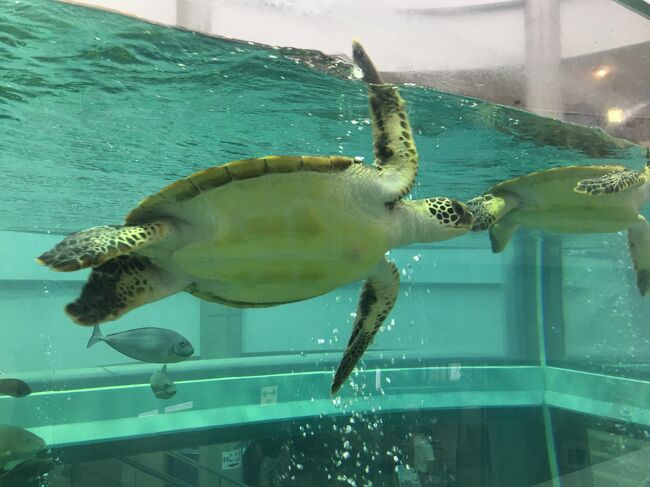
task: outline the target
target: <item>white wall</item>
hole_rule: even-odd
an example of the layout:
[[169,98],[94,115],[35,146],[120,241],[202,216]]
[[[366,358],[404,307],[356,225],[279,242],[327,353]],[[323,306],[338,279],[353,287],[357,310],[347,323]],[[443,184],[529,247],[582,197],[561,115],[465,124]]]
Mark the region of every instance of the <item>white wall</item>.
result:
[[[494,9],[463,11],[462,6],[505,2],[478,0],[451,1],[447,0],[410,0],[404,3],[396,0],[359,0],[352,2],[345,0],[178,0],[178,18],[184,27],[200,30],[208,30],[213,34],[267,44],[315,49],[331,54],[349,53],[351,36],[361,38],[377,63],[386,71],[473,69],[522,64],[524,59],[524,30],[523,3]],[[650,41],[650,21],[611,0],[563,0],[561,4],[562,30],[562,57],[570,57]],[[163,23],[175,24],[175,0],[144,2],[136,0],[84,0],[78,3],[99,5]],[[211,10],[211,22],[204,18],[207,10]],[[406,15],[405,10],[423,12]],[[454,11],[450,6],[461,7]]]
[[169,25],[176,25],[177,15],[177,0],[159,0],[153,1],[131,0],[60,0],[66,3],[70,3],[89,6],[122,13],[141,18],[152,22]]

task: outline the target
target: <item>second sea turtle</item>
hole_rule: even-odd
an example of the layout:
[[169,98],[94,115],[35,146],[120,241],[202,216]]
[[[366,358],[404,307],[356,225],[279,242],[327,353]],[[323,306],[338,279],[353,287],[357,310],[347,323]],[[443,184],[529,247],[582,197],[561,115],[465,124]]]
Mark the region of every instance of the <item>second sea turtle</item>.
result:
[[650,290],[650,226],[640,211],[650,196],[650,165],[639,171],[632,170],[622,165],[586,165],[560,167],[528,174],[498,183],[483,195],[466,202],[474,216],[473,232],[488,229],[493,252],[501,252],[517,228],[521,227],[559,233],[605,233],[626,231],[632,260],[636,274],[638,289],[643,296]]

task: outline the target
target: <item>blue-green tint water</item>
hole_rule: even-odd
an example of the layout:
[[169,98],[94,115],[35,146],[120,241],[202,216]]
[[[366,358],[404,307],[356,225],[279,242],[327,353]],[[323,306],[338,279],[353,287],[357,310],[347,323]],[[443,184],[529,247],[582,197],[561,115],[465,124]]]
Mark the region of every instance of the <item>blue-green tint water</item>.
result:
[[[40,0],[25,2],[2,0],[0,4],[0,172],[0,204],[4,210],[0,228],[64,233],[99,224],[120,223],[123,215],[145,196],[194,171],[236,159],[275,154],[340,154],[373,157],[364,85],[347,77],[350,68],[316,53],[262,48],[149,24],[111,14]],[[480,193],[502,178],[559,165],[615,161],[638,167],[643,163],[642,153],[602,134],[477,101],[418,87],[404,87],[402,96],[406,99],[421,158],[421,167],[416,196],[447,195],[465,199]]]
[[[0,395],[0,423],[25,428],[43,438],[57,464],[47,483],[8,480],[0,435],[0,487],[36,485],[53,487],[190,485],[200,487],[262,486],[285,487],[376,486],[395,487],[551,487],[559,484],[603,487],[613,478],[630,480],[629,486],[647,485],[648,439],[650,428],[650,297],[639,297],[624,234],[554,235],[519,231],[503,254],[492,254],[486,234],[392,250],[402,278],[398,301],[364,359],[336,399],[329,396],[332,374],[347,342],[361,283],[354,283],[305,302],[257,310],[228,308],[181,293],[138,309],[105,326],[105,334],[145,326],[172,328],[190,339],[196,350],[192,359],[168,367],[178,393],[165,402],[153,395],[148,381],[158,366],[134,361],[101,344],[85,349],[91,330],[71,324],[62,309],[79,295],[88,273],[55,273],[34,263],[35,257],[61,240],[59,235],[98,225],[117,224],[140,199],[193,172],[232,160],[273,154],[344,155],[373,159],[365,86],[353,78],[351,65],[316,52],[264,47],[198,35],[101,12],[43,0],[0,2],[0,333],[0,378],[17,377],[28,382],[33,394],[20,398]],[[445,195],[468,200],[498,181],[532,171],[573,164],[621,163],[637,169],[645,163],[645,150],[596,130],[561,123],[512,109],[414,86],[402,86],[422,163],[414,197]]]

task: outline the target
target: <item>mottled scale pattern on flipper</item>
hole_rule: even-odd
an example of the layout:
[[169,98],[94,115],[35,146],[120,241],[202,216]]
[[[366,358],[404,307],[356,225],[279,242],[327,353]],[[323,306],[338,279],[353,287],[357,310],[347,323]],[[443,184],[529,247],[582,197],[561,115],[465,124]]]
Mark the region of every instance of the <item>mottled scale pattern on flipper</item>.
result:
[[159,192],[141,201],[138,207],[131,211],[126,219],[126,224],[136,224],[151,220],[156,214],[161,205],[186,201],[206,192],[237,181],[264,176],[268,174],[281,174],[303,172],[339,173],[348,169],[351,165],[360,163],[358,159],[341,156],[266,156],[266,157],[234,161],[198,172],[171,184],[164,188]]
[[637,187],[646,182],[646,178],[643,172],[627,170],[610,174],[595,178],[586,179],[578,182],[574,190],[579,193],[583,193],[593,195],[598,195],[616,193],[623,191],[629,188]]
[[347,344],[343,357],[336,371],[331,390],[332,394],[336,394],[355,367],[372,341],[395,304],[399,287],[399,273],[396,266],[393,262],[385,260],[376,276],[371,276],[364,284],[357,309],[357,313],[352,333]]
[[72,320],[79,324],[88,326],[116,319],[128,311],[146,303],[165,297],[180,290],[174,287],[174,279],[166,275],[165,271],[157,267],[146,257],[133,254],[119,256],[93,269],[78,299],[66,306],[65,310]]
[[415,181],[418,168],[418,155],[403,101],[397,87],[388,85],[369,85],[369,102],[372,121],[375,159],[375,164],[382,169],[395,172],[402,187],[399,190],[398,199],[409,193]]
[[172,230],[170,224],[163,222],[153,222],[135,226],[104,226],[96,227],[80,232],[70,234],[52,249],[38,257],[38,262],[58,271],[74,271],[89,267],[96,267],[117,256],[132,252],[143,247],[163,240],[169,236]]
[[387,192],[386,196],[391,200],[386,202],[390,205],[410,192],[417,176],[418,164],[418,156],[404,102],[397,87],[382,83],[381,78],[370,58],[363,47],[358,41],[353,40],[353,61],[363,70],[363,79],[367,84],[374,145],[375,164],[381,171],[379,175]]

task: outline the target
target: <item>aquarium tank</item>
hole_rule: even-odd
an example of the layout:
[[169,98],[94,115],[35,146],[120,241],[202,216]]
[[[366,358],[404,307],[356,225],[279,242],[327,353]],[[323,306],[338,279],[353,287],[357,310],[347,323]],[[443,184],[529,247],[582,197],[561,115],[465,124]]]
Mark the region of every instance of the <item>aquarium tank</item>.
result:
[[[0,487],[337,487],[641,487],[650,485],[650,319],[648,226],[650,119],[650,5],[642,0],[358,0],[160,0],[154,3],[131,0],[0,0]],[[352,38],[363,44],[377,74],[353,61]],[[343,360],[342,381],[332,392],[333,376]]]

